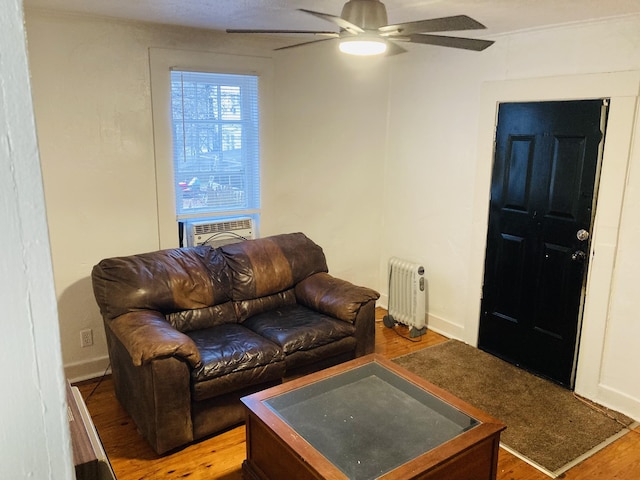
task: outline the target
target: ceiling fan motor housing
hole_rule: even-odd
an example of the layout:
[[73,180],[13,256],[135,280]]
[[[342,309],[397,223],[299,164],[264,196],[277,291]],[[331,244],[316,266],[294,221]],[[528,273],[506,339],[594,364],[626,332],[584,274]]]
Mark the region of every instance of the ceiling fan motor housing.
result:
[[351,23],[360,27],[365,30],[376,30],[380,27],[388,24],[386,8],[383,3],[378,0],[349,0],[342,9],[341,18]]

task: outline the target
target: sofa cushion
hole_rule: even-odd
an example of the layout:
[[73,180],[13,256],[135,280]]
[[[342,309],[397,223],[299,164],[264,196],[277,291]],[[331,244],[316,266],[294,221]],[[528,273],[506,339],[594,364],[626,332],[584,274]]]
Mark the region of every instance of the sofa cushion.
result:
[[181,332],[187,332],[207,328],[226,323],[236,323],[237,318],[235,309],[231,301],[218,305],[197,309],[192,309],[171,313],[166,315],[166,319],[173,327]]
[[210,328],[192,331],[186,333],[194,342],[200,353],[201,365],[192,371],[192,380],[198,382],[222,376],[231,373],[267,365],[284,359],[282,348],[272,342],[239,324],[224,324]]
[[264,297],[288,290],[305,278],[315,273],[328,271],[324,254],[321,248],[302,233],[291,233],[240,242],[219,247],[229,266],[233,284],[232,295],[233,301],[239,301]]
[[354,335],[356,329],[351,323],[336,319],[309,309],[300,305],[293,305],[279,308],[253,316],[241,324],[280,346],[287,355],[302,350],[308,350]]
[[248,318],[261,313],[288,305],[293,305],[297,304],[294,289],[291,289],[271,295],[254,299],[249,299],[236,302],[233,302],[237,319],[241,323],[243,322]]

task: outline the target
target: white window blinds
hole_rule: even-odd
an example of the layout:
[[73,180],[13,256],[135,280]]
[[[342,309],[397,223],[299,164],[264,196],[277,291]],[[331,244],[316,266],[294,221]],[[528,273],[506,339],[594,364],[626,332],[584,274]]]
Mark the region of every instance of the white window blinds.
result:
[[258,76],[178,71],[173,70],[171,76],[174,175],[176,198],[176,212],[179,219],[198,215],[254,211],[260,208]]

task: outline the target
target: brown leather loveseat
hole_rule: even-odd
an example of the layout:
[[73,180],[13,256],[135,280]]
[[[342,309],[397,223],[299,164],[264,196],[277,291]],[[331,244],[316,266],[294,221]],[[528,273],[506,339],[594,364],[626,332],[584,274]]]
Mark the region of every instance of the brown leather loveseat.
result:
[[160,454],[242,422],[245,418],[240,397],[279,383],[286,376],[317,369],[372,352],[374,348],[374,312],[378,292],[329,276],[323,250],[300,232],[241,242],[215,249],[208,246],[167,250],[102,260],[92,271],[94,293],[104,320],[116,396],[155,451]]

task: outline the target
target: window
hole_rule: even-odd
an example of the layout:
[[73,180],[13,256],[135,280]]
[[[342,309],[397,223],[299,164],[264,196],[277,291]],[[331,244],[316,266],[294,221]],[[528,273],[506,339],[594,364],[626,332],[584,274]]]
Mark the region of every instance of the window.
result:
[[249,75],[222,74],[172,70],[171,75],[171,119],[173,139],[173,161],[176,216],[178,220],[186,218],[257,214],[260,207],[260,164],[258,86],[258,76]]
[[[246,55],[233,55],[215,52],[150,47],[149,54],[154,150],[154,169],[156,189],[157,228],[148,230],[150,239],[157,235],[157,246],[161,249],[177,247],[185,236],[181,225],[188,220],[193,221],[224,217],[253,217],[255,234],[259,235],[263,213],[261,209],[260,175],[271,157],[274,139],[271,120],[274,109],[274,67],[272,58]],[[197,174],[176,173],[176,158],[174,154],[174,131],[172,74],[182,74],[180,95],[185,98],[179,102],[180,109],[194,111],[181,105],[190,103],[200,110],[201,118],[184,118],[184,132],[180,132],[178,142],[186,139],[187,126],[192,119],[203,123],[210,120],[219,133],[202,134],[206,152],[200,147],[200,157],[211,157],[204,167],[206,175],[197,170]],[[224,95],[209,95],[200,103],[184,94],[188,89],[187,75],[218,76],[226,81],[211,82],[219,87],[236,87],[241,92],[235,105],[245,109],[249,88],[240,81],[250,78],[254,85],[253,109],[247,115],[245,110],[240,110],[240,119],[223,117],[220,111],[214,112],[214,108],[222,108]],[[231,150],[236,150],[236,157],[246,162],[242,171],[243,177],[236,176],[235,188],[242,188],[243,194],[228,195],[236,190],[227,189],[227,198],[234,197],[235,205],[222,206],[223,188],[218,189],[218,202],[213,202],[214,195],[202,197],[203,182],[210,194],[209,181],[214,174],[213,153],[217,153],[218,165],[233,165]],[[197,147],[186,145],[182,148],[179,166],[196,165],[194,153],[198,151]],[[183,201],[181,182],[189,183],[195,176],[200,184],[196,189],[187,190],[187,197],[198,192],[201,201]],[[227,170],[226,183],[212,179],[212,187],[232,184]],[[254,120],[252,133],[246,132],[250,119]],[[242,125],[242,134],[237,133],[236,123]],[[234,99],[224,99],[225,105],[234,103]],[[229,134],[236,140],[227,141]],[[221,146],[224,135],[225,147]]]

